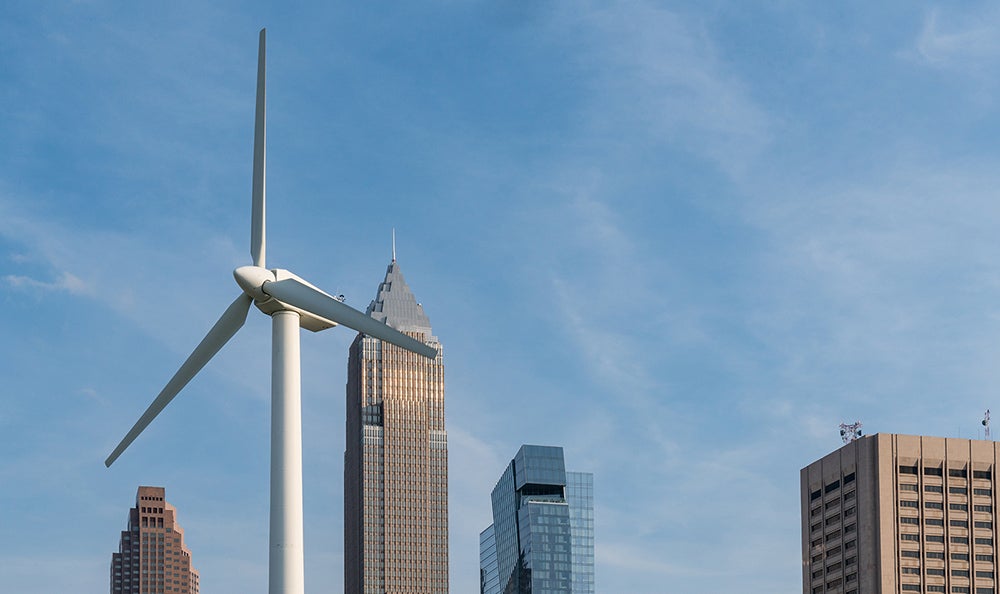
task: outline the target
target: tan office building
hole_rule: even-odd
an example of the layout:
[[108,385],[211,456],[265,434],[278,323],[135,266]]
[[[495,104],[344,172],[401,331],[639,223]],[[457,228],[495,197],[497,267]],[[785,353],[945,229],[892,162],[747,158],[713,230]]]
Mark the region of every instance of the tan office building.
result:
[[989,594],[997,593],[997,465],[1000,460],[1000,444],[989,441],[886,434],[876,434],[855,440],[801,470],[802,550],[803,594],[839,593],[850,594],[928,593]]
[[199,574],[192,566],[190,552],[184,542],[184,532],[176,520],[176,508],[165,501],[165,489],[161,487],[139,486],[136,498],[136,504],[129,512],[127,529],[121,532],[119,552],[112,554],[110,594],[199,594]]
[[345,592],[356,594],[447,594],[448,586],[447,438],[444,422],[444,373],[440,345],[420,304],[416,301],[393,257],[375,299],[368,308],[369,315],[438,349],[438,358],[432,360],[361,334],[350,347],[348,367],[345,468]]

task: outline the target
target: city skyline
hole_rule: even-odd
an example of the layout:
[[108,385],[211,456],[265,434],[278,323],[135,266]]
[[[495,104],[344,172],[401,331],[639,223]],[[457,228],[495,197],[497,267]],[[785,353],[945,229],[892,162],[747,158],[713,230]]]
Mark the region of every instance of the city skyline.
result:
[[[1000,11],[985,5],[938,6],[930,2],[832,5],[677,2],[420,3],[391,10],[358,4],[173,3],[154,8],[93,2],[35,3],[13,0],[0,25],[0,298],[3,302],[0,494],[0,582],[24,594],[105,589],[108,556],[121,525],[122,497],[140,484],[165,485],[183,517],[205,591],[255,592],[266,582],[269,360],[259,354],[269,326],[255,317],[111,470],[102,459],[172,373],[163,362],[182,360],[234,296],[226,275],[246,261],[256,33],[266,25],[269,35],[268,192],[287,209],[269,214],[273,259],[363,309],[390,256],[393,227],[400,261],[447,348],[451,591],[478,588],[478,532],[489,522],[489,489],[521,443],[558,443],[566,450],[566,466],[594,472],[598,583],[602,591],[662,594],[662,583],[695,593],[709,576],[723,591],[784,592],[801,588],[798,506],[798,470],[839,445],[838,423],[861,419],[867,432],[975,438],[1000,383],[1000,208],[996,142]],[[344,362],[354,333],[336,331],[302,338],[306,588],[339,592],[343,583]],[[62,503],[67,483],[84,515],[70,532],[48,512]],[[739,509],[729,499],[733,482],[742,486]]]

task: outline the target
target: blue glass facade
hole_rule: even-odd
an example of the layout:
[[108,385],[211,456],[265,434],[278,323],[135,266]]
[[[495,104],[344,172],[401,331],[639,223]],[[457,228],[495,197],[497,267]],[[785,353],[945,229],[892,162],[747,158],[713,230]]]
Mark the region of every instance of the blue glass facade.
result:
[[593,478],[590,473],[566,473],[562,447],[524,445],[519,450],[499,480],[492,493],[493,524],[480,534],[480,558],[481,594],[594,594],[594,577]]
[[569,519],[570,523],[572,555],[572,593],[577,594],[593,594],[595,590],[594,581],[595,567],[594,549],[593,474],[578,472],[566,472],[566,497],[570,513]]
[[481,594],[501,594],[497,564],[496,547],[493,524],[480,534],[480,566],[481,570],[480,574]]

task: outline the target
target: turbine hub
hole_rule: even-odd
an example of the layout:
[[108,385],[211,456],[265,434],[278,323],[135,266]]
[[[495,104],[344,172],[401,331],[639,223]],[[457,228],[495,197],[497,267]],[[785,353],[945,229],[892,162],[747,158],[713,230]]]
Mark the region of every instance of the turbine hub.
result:
[[244,266],[235,269],[233,274],[238,285],[243,289],[246,294],[250,296],[257,302],[262,302],[271,298],[261,289],[266,282],[276,281],[276,277],[274,272],[265,268],[254,266]]

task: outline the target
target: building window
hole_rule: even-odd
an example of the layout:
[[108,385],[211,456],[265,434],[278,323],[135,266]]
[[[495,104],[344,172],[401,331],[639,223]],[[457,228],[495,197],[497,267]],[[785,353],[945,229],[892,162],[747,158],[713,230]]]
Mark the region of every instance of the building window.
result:
[[986,521],[975,521],[974,523],[974,527],[977,528],[992,529],[992,522]]
[[902,540],[914,541],[918,541],[921,539],[920,538],[919,534],[912,534],[904,533],[900,535]]
[[975,544],[980,545],[985,545],[992,546],[993,544],[993,539],[991,538],[975,538]]
[[967,495],[968,491],[967,487],[959,487],[953,486],[949,488],[949,493],[954,494],[960,494]]
[[898,504],[902,507],[916,508],[919,507],[918,502],[914,500],[900,500]]
[[940,467],[924,467],[924,474],[930,476],[943,476],[943,469]]
[[945,576],[945,570],[941,568],[927,568],[927,574],[933,576]]
[[852,473],[845,475],[843,481],[845,485],[854,481],[855,479],[855,473],[852,472]]
[[991,479],[992,475],[991,470],[973,470],[973,477],[977,479]]
[[929,502],[925,502],[925,507],[929,509],[943,510],[943,504],[942,502],[938,502],[928,501]]
[[899,465],[899,474],[905,474],[918,475],[918,466],[911,466]]
[[900,483],[899,487],[901,491],[911,491],[915,492],[918,491],[918,485],[909,483]]
[[[968,553],[951,553],[951,560],[968,561],[969,559]],[[957,575],[962,576],[962,574],[957,572],[957,570],[952,572],[953,575]],[[968,571],[965,571],[964,577],[968,577]]]
[[949,510],[962,511],[968,511],[968,507],[967,504],[961,503],[949,503]]
[[973,494],[975,495],[991,497],[992,495],[992,490],[988,488],[973,488]]
[[963,478],[967,478],[967,470],[964,468],[960,469],[949,469],[948,473],[949,477]]
[[925,485],[924,489],[928,492],[941,493],[943,493],[943,486],[939,485]]

